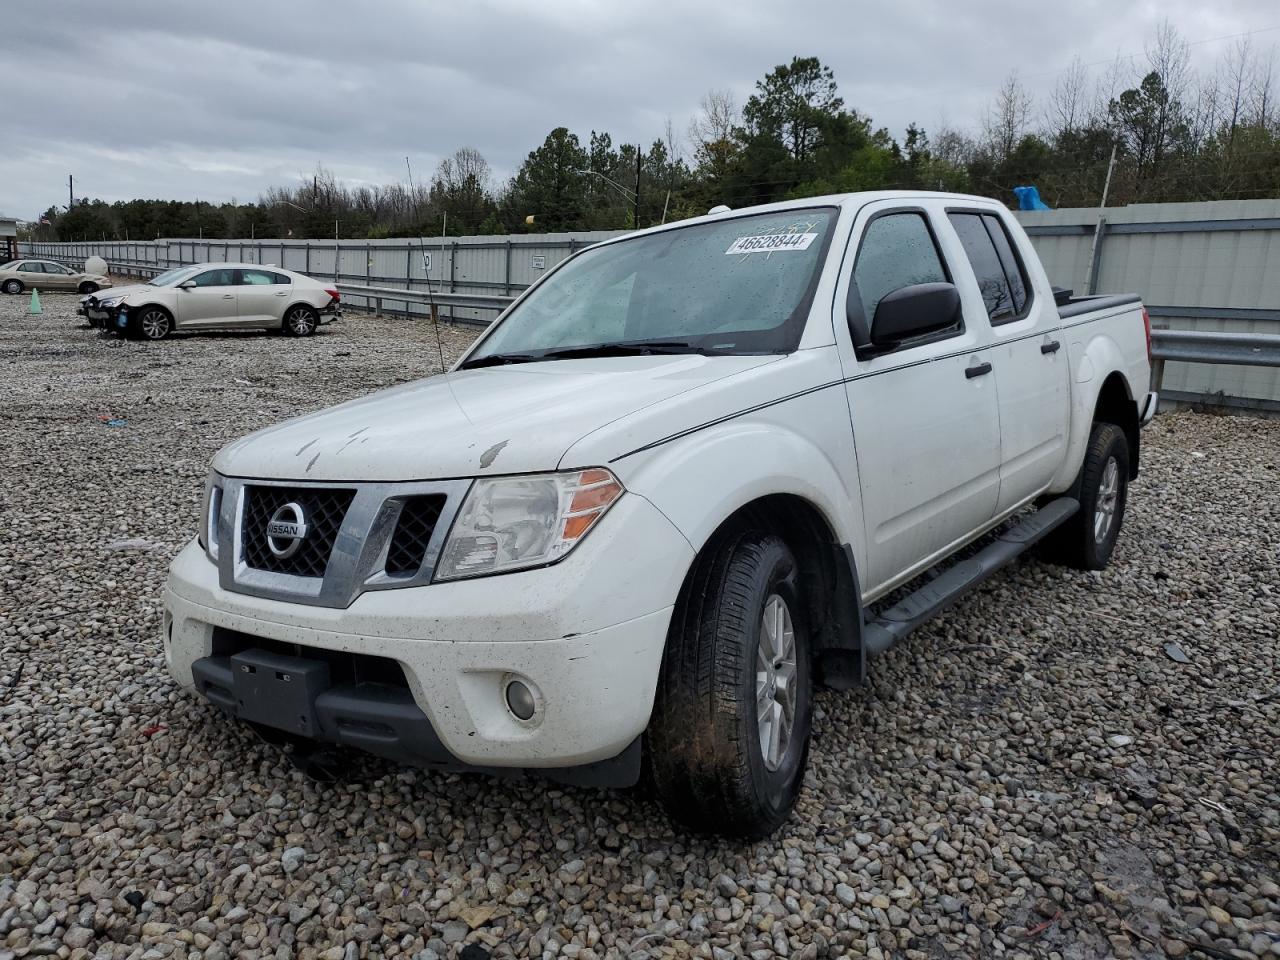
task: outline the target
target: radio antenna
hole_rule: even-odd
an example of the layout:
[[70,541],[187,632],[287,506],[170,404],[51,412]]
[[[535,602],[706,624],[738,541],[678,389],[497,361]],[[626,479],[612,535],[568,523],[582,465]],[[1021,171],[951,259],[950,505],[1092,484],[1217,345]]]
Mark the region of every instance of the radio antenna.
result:
[[[438,356],[441,374],[446,372],[441,338],[439,330],[438,309],[434,297],[433,283],[430,277],[430,263],[425,242],[425,236],[420,233],[420,248],[429,301],[429,307],[438,350]],[[405,156],[410,191],[411,209],[416,209],[416,193],[409,156]]]

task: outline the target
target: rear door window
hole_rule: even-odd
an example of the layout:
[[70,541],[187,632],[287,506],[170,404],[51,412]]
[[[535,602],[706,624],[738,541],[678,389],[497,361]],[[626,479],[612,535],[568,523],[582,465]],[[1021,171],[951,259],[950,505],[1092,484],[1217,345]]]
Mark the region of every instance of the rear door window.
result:
[[960,239],[974,273],[989,316],[993,323],[1009,322],[1023,315],[1028,304],[1029,288],[1023,267],[1014,250],[1004,226],[996,215],[964,212],[949,213],[949,218]]
[[241,283],[245,285],[286,285],[291,282],[286,276],[265,270],[245,269],[241,271]]
[[18,272],[37,273],[42,273],[44,272],[41,264],[33,262],[27,262],[18,267]]
[[999,217],[992,215],[984,215],[983,219],[1000,259],[1009,285],[1015,314],[1021,315],[1025,311],[1029,298],[1029,285],[1023,265],[1012,245],[1007,229]]

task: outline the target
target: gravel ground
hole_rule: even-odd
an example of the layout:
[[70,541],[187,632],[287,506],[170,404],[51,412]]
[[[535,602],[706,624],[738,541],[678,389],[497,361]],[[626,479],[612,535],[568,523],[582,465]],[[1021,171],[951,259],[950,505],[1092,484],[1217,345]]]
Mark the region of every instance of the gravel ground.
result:
[[[339,784],[314,784],[246,730],[176,689],[165,673],[158,642],[159,594],[168,559],[194,531],[207,463],[219,445],[256,427],[438,369],[431,326],[356,316],[308,341],[256,335],[181,337],[150,346],[106,338],[73,318],[74,298],[48,295],[44,317],[28,318],[25,298],[0,297],[0,372],[5,377],[0,501],[0,956],[278,958],[553,956],[1044,957],[1280,956],[1280,509],[1280,422],[1186,414],[1163,416],[1147,431],[1142,475],[1112,567],[1093,576],[1028,562],[989,581],[980,592],[876,662],[868,685],[850,695],[820,694],[808,783],[794,819],[772,840],[747,846],[678,833],[644,796],[420,772],[353,755]],[[447,357],[456,355],[474,331],[443,329]],[[1172,641],[1191,662],[1177,663],[1164,650]]]

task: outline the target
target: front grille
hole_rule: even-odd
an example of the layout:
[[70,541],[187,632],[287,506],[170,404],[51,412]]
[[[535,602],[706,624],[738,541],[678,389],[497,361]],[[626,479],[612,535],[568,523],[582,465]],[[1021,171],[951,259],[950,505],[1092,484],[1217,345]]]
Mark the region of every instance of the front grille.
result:
[[446,501],[445,495],[424,495],[407,499],[404,504],[389,548],[385,571],[390,576],[411,576],[417,573],[423,563],[428,545]]
[[[267,486],[246,486],[245,493],[243,537],[245,563],[252,568],[271,572],[310,577],[323,577],[341,525],[356,493],[352,489],[298,488]],[[266,529],[275,512],[288,503],[295,503],[302,508],[307,528],[301,547],[291,556],[282,559],[274,554],[268,544]]]

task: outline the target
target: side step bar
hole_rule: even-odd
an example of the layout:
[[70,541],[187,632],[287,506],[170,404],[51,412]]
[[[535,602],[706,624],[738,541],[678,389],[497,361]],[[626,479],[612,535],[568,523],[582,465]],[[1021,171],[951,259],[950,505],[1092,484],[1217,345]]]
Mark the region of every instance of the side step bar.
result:
[[864,623],[862,638],[863,650],[869,654],[882,652],[954,603],[967,592],[1019,556],[1079,510],[1079,501],[1070,497],[1061,497],[1050,502],[1006,531],[976,555],[956,564],[874,619]]

